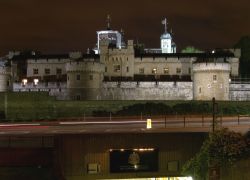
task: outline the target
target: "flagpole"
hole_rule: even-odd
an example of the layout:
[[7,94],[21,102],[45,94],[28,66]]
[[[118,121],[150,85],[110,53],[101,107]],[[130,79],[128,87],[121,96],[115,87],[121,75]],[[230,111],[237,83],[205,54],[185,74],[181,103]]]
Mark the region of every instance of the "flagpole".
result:
[[167,22],[166,17],[164,21],[165,23],[165,33],[167,33]]

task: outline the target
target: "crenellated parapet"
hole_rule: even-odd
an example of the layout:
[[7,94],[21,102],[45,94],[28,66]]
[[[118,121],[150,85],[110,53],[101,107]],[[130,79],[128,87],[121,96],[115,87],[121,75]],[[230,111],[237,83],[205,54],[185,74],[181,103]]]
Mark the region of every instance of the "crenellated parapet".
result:
[[194,63],[193,66],[193,72],[204,71],[230,71],[230,64],[228,63],[217,63],[211,62],[205,63],[205,62],[203,63]]
[[104,71],[104,65],[101,63],[97,61],[91,59],[88,61],[71,61],[66,63],[66,72],[75,72],[92,73],[103,73]]

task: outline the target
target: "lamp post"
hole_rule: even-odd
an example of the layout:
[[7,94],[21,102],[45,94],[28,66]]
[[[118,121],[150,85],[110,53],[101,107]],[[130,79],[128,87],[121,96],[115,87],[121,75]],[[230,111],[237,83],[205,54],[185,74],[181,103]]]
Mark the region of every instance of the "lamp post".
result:
[[212,103],[212,117],[213,115],[212,124],[212,132],[216,131],[215,130],[215,125],[216,117],[217,103],[216,104],[215,99],[213,96]]
[[7,102],[8,102],[7,96],[7,92],[5,92],[4,95],[4,101],[5,115],[5,119],[7,119],[7,106],[8,106]]

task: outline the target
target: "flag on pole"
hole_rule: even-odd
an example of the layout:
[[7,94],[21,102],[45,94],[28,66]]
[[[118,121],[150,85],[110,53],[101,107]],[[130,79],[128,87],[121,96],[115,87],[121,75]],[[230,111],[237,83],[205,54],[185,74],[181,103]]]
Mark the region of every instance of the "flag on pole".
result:
[[165,34],[167,31],[167,21],[166,17],[163,21],[162,19],[162,23],[164,26]]
[[162,24],[164,25],[168,24],[167,23],[166,17],[163,21],[162,19]]

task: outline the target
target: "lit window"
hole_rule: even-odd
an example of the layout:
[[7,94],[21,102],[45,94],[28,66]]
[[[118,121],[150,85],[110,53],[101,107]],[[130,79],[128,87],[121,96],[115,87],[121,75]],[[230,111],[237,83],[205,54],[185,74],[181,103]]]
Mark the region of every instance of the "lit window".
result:
[[176,68],[176,73],[179,74],[181,73],[181,68]]
[[62,69],[61,68],[57,68],[56,71],[57,74],[62,74]]
[[46,68],[45,70],[45,74],[50,74],[50,69]]
[[76,76],[76,80],[80,80],[80,74],[77,74]]
[[120,65],[114,65],[114,72],[120,72],[121,68],[120,70]]
[[217,81],[217,75],[213,75],[213,81]]
[[152,74],[156,74],[157,72],[157,68],[153,68],[152,70]]
[[28,80],[27,79],[23,79],[22,82],[23,87],[24,86],[27,85]]
[[33,74],[35,74],[33,75],[38,74],[38,69],[36,67],[34,70],[33,68]]
[[139,74],[144,74],[144,68],[139,68]]
[[164,74],[169,74],[169,68],[164,68]]
[[38,85],[39,81],[38,79],[34,79],[34,85]]

